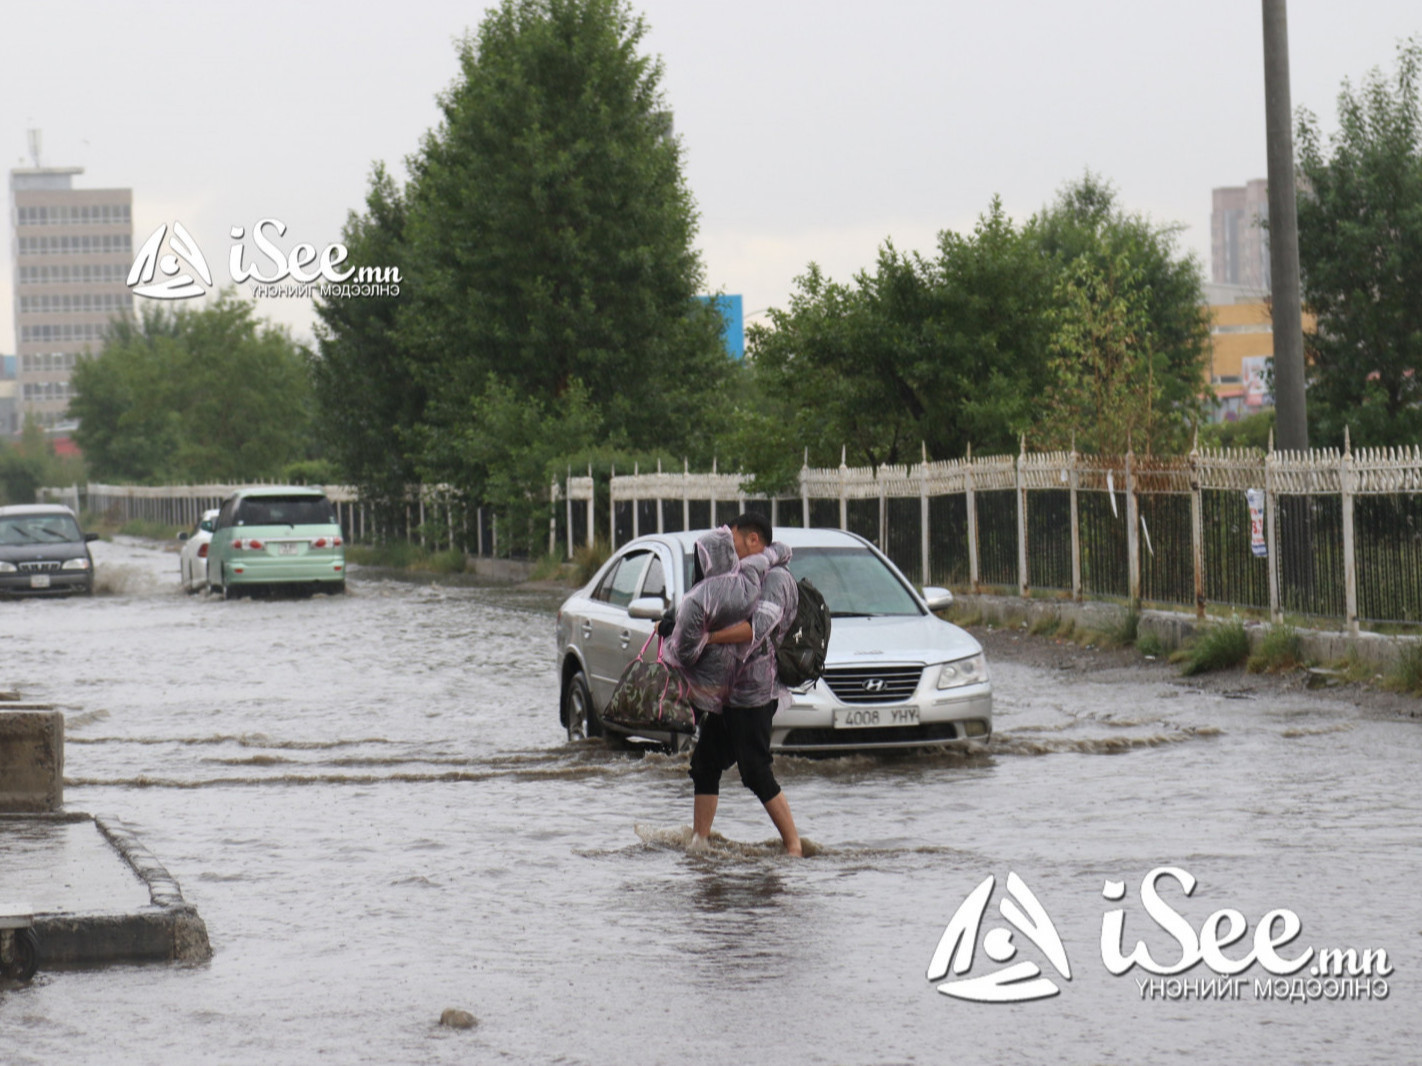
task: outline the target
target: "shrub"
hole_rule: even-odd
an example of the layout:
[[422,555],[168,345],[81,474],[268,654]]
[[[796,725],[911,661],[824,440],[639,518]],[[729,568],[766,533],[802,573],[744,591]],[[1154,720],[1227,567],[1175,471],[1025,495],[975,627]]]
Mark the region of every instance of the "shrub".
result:
[[1143,656],[1152,657],[1160,657],[1164,652],[1164,645],[1156,634],[1148,632],[1138,636],[1134,646]]
[[1412,643],[1402,649],[1396,662],[1383,680],[1383,687],[1391,691],[1422,695],[1422,644]]
[[1276,624],[1271,626],[1264,636],[1257,651],[1250,655],[1247,662],[1247,670],[1252,673],[1279,672],[1295,669],[1303,664],[1302,639],[1297,630],[1287,624]]
[[1172,661],[1182,661],[1182,675],[1187,676],[1231,668],[1245,662],[1250,653],[1249,639],[1242,622],[1237,620],[1207,628],[1188,645],[1178,659],[1172,656]]
[[573,563],[575,570],[575,578],[579,585],[588,583],[610,555],[612,550],[607,542],[599,539],[591,547],[584,545],[575,549]]

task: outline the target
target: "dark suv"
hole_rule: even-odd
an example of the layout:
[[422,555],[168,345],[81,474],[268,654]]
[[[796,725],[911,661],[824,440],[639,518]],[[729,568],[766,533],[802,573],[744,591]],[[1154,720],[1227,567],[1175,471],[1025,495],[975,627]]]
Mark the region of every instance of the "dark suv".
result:
[[0,594],[19,595],[93,594],[93,562],[87,545],[99,535],[83,533],[73,512],[68,507],[52,504],[0,506]]

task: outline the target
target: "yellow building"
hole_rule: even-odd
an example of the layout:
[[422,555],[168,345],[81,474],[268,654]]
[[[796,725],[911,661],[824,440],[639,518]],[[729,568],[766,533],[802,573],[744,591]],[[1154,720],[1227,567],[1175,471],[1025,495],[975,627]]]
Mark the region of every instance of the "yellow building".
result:
[[[1227,302],[1226,286],[1212,285],[1208,287],[1211,347],[1206,380],[1213,387],[1217,400],[1213,416],[1216,421],[1233,420],[1274,405],[1266,373],[1273,354],[1271,311],[1263,293],[1239,292],[1234,302]],[[1314,317],[1305,313],[1302,320],[1305,332],[1314,328]]]

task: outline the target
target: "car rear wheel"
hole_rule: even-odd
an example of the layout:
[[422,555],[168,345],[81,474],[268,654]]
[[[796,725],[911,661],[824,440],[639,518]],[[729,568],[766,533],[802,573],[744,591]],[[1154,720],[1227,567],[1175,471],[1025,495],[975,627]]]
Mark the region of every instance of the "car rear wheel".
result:
[[666,747],[669,754],[677,754],[691,751],[694,747],[694,735],[683,733],[672,733]]
[[589,687],[584,673],[579,669],[571,677],[567,683],[564,694],[564,702],[567,736],[570,741],[599,736],[603,732],[594,707]]

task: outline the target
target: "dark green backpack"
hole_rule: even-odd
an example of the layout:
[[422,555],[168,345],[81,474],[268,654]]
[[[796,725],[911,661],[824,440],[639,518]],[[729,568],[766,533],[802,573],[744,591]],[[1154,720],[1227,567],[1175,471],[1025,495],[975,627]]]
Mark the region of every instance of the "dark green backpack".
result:
[[823,674],[831,629],[831,614],[824,598],[817,588],[807,578],[797,580],[798,606],[795,620],[777,652],[777,669],[779,680],[788,687],[795,688],[818,679]]

